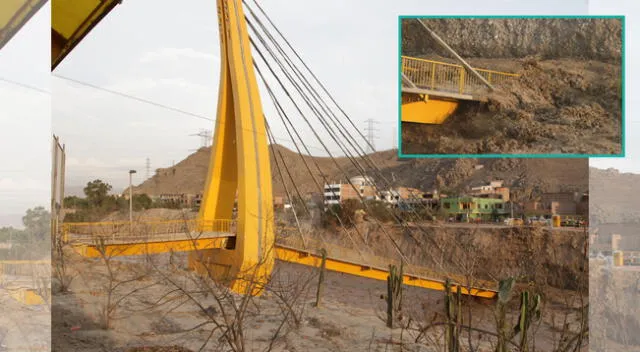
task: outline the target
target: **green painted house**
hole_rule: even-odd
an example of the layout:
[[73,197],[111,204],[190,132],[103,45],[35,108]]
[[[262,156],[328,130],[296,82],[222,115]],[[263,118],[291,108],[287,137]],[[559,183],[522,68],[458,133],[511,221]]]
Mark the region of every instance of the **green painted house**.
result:
[[457,221],[471,221],[475,220],[490,221],[494,221],[508,216],[507,205],[502,199],[473,197],[448,197],[441,199],[440,206],[447,218],[453,217]]

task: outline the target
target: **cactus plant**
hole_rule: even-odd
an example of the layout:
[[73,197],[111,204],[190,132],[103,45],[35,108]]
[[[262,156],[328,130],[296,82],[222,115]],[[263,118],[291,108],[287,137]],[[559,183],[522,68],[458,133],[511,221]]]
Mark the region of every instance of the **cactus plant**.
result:
[[540,319],[541,296],[537,294],[531,298],[529,291],[523,291],[520,296],[520,314],[517,322],[509,334],[506,319],[506,307],[512,297],[512,293],[515,282],[515,278],[510,278],[505,280],[500,281],[496,311],[496,316],[498,339],[498,343],[496,346],[496,352],[507,352],[507,343],[513,339],[520,332],[519,350],[524,352],[528,351],[528,331],[533,321]]
[[323,286],[325,275],[327,252],[323,247],[320,251],[321,253],[321,264],[320,268],[318,284],[317,288],[316,297],[315,307],[320,307],[321,303],[321,299]]
[[456,352],[460,350],[460,340],[459,338],[462,327],[462,309],[461,286],[456,284],[456,290],[455,299],[452,290],[452,284],[448,277],[445,281],[445,310],[447,319],[446,330],[446,349],[450,352]]
[[528,348],[527,340],[528,336],[528,330],[531,324],[531,322],[540,318],[540,305],[541,299],[540,295],[536,295],[531,299],[528,291],[523,291],[521,295],[520,315],[518,320],[518,324],[514,327],[513,333],[513,337],[519,333],[520,333],[520,341],[519,343],[520,351],[527,352]]
[[389,274],[387,278],[387,293],[386,297],[387,305],[387,327],[392,328],[395,314],[396,313],[401,311],[402,304],[403,288],[404,263],[401,263],[399,270],[393,265],[389,265]]

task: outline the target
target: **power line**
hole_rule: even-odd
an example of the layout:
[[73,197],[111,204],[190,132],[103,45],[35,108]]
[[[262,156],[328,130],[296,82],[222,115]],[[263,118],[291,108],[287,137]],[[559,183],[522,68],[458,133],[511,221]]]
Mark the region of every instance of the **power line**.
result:
[[145,103],[158,107],[162,108],[176,112],[193,117],[209,121],[215,122],[215,119],[202,115],[190,112],[177,108],[158,103],[153,101],[134,96],[124,93],[112,90],[97,86],[92,84],[56,74],[52,76],[78,84],[89,87],[123,97]]
[[[128,94],[108,89],[89,83],[68,77],[55,74],[52,76],[95,89],[140,102],[148,104],[161,108],[176,112],[193,117],[213,122],[216,122],[216,120],[206,116],[190,112],[177,108],[158,103],[150,100],[138,97]],[[294,143],[294,141],[283,138],[277,137],[274,139],[278,142],[287,142]],[[324,152],[326,149],[315,146],[309,146],[309,148]],[[245,130],[253,132],[252,130],[246,129]]]
[[19,82],[3,77],[0,77],[0,81],[1,81],[24,88],[46,94],[51,94],[51,92],[46,90]]

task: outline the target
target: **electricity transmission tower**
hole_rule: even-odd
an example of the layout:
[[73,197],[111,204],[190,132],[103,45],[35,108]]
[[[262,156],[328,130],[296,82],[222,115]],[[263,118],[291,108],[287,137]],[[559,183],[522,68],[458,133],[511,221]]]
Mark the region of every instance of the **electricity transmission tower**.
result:
[[375,125],[379,123],[379,122],[375,120],[370,118],[371,119],[366,120],[367,124],[365,131],[367,135],[367,140],[369,145],[369,149],[371,153],[375,152],[375,139],[377,138],[375,133],[379,131],[378,129],[374,127]]
[[[212,141],[212,132],[211,130],[201,129],[199,133],[195,134],[191,134],[190,136],[196,136],[201,137],[201,148],[209,147]],[[193,151],[197,151],[195,150],[190,150]]]

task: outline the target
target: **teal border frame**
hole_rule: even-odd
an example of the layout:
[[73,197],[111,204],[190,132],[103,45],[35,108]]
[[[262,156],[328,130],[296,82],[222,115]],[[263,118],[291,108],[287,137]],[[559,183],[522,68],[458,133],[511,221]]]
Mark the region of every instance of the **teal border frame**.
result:
[[[626,40],[625,15],[523,15],[519,16],[515,15],[499,15],[495,16],[481,15],[426,15],[422,16],[412,15],[400,15],[398,18],[398,53],[397,82],[398,86],[397,90],[398,118],[398,146],[397,144],[398,156],[401,159],[432,158],[592,158],[624,158],[626,154],[626,84],[625,80],[626,72],[626,53],[625,44]],[[402,62],[401,58],[402,52],[402,21],[405,19],[416,19],[418,18],[438,19],[449,18],[466,18],[470,19],[487,18],[495,18],[499,19],[514,18],[532,18],[537,19],[556,18],[569,19],[573,18],[604,19],[617,19],[621,20],[622,28],[621,62],[622,88],[621,127],[622,125],[621,138],[621,154],[403,154],[402,149],[401,95],[401,78]]]

